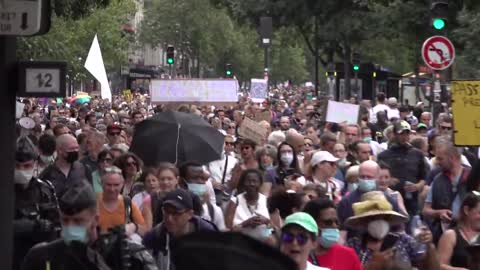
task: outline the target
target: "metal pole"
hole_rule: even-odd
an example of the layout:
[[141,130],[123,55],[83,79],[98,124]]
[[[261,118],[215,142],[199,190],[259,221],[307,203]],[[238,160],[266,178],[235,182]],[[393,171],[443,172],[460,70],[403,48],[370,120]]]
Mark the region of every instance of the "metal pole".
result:
[[14,186],[13,182],[14,174],[15,132],[16,85],[15,80],[16,76],[12,76],[15,67],[16,55],[16,37],[0,36],[0,83],[0,91],[1,95],[0,102],[0,109],[2,113],[0,120],[0,125],[4,131],[0,133],[0,149],[2,149],[2,156],[0,164],[0,173],[2,173],[2,181],[0,181],[0,212],[4,222],[0,222],[0,251],[0,259],[3,269],[12,269],[13,228],[14,200]]
[[268,50],[268,46],[265,45],[264,48],[264,66],[265,70],[263,71],[268,72],[269,72],[269,59]]
[[315,66],[315,94],[318,99],[319,95],[319,53],[318,34],[318,17],[316,14],[315,19],[315,36],[314,34],[315,42]]
[[358,83],[358,73],[356,70],[354,73],[354,85],[355,83],[354,88],[355,88],[354,90],[358,100],[360,101],[361,97],[359,92]]

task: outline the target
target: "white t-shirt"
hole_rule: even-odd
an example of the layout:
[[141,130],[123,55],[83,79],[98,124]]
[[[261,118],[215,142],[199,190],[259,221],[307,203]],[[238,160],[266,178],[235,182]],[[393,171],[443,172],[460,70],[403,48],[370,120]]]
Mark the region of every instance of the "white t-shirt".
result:
[[386,111],[390,108],[387,105],[383,104],[377,104],[377,105],[373,107],[370,111],[370,122],[372,123],[376,123],[377,121],[377,113],[380,111]]
[[307,264],[305,270],[330,270],[330,268],[328,268],[316,266],[311,263],[307,261]]
[[222,212],[221,208],[214,204],[211,204],[213,208],[213,213],[214,215],[213,222],[209,212],[208,206],[205,202],[202,206],[203,208],[203,213],[202,218],[209,221],[213,223],[217,226],[220,231],[226,231],[226,229],[223,212]]

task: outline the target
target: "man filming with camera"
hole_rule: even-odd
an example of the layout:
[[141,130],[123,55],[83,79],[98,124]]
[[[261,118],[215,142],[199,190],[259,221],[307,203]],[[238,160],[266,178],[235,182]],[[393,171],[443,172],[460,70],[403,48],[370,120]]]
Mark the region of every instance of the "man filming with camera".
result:
[[32,142],[26,137],[21,137],[18,141],[15,156],[15,175],[14,179],[15,203],[14,232],[14,237],[15,243],[14,252],[13,269],[18,270],[24,257],[27,253],[35,244],[46,241],[50,241],[58,237],[59,229],[58,206],[54,188],[48,181],[42,180],[34,177],[35,165],[35,161],[38,155]]
[[70,187],[59,200],[61,227],[62,225],[61,239],[48,243],[42,243],[31,249],[25,258],[21,270],[28,270],[126,270],[157,270],[153,259],[141,246],[133,246],[128,241],[124,230],[119,229],[105,235],[98,235],[98,217],[96,196],[91,186],[87,183],[79,183]]

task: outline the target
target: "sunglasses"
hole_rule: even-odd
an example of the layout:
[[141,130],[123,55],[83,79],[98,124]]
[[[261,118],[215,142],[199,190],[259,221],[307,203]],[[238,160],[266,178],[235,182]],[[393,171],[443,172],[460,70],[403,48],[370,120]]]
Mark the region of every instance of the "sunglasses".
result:
[[137,166],[137,162],[133,161],[134,162],[127,162],[127,165],[130,166]]
[[439,127],[443,130],[452,130],[452,127],[442,126]]
[[240,150],[248,150],[253,148],[250,146],[244,146],[240,148],[242,149]]
[[327,226],[332,226],[337,225],[339,224],[337,219],[329,219],[325,220],[321,220],[321,222]]
[[307,147],[311,147],[313,145],[309,143],[305,143],[306,148]]
[[236,143],[230,142],[225,142],[226,145],[232,145],[232,146]]
[[235,129],[237,127],[233,126],[229,126],[228,129]]
[[302,246],[306,244],[308,240],[309,236],[306,234],[302,233],[296,234],[297,235],[288,232],[284,232],[281,236],[281,241],[284,243],[293,243],[295,239],[299,245]]

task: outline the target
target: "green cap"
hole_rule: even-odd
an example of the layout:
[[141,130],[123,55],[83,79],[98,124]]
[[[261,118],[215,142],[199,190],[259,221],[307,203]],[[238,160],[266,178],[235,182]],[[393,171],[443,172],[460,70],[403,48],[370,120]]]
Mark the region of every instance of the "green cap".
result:
[[423,124],[425,123],[421,123],[417,125],[417,130],[421,128],[423,128],[428,129],[427,125]]
[[318,235],[318,227],[316,222],[313,218],[313,217],[306,213],[302,212],[298,212],[293,214],[286,217],[285,222],[283,228],[287,226],[292,224],[297,225],[308,231],[312,233],[316,236]]

